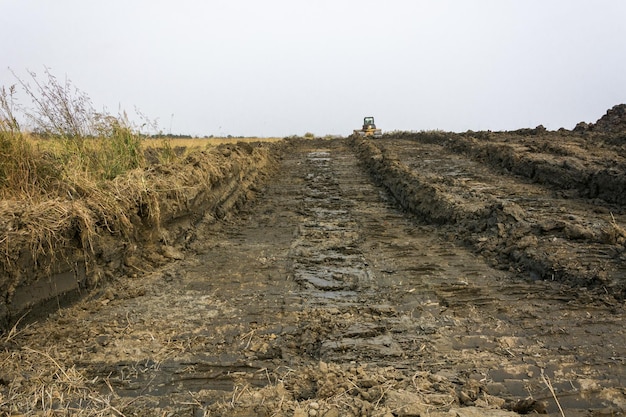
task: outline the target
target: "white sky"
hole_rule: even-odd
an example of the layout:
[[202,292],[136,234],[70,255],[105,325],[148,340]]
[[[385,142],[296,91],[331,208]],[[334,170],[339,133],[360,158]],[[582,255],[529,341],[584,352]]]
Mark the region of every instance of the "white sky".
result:
[[594,122],[610,108],[626,101],[626,0],[611,0],[243,0],[0,0],[0,85],[8,86],[16,82],[8,68],[25,78],[27,69],[43,74],[45,65],[59,78],[67,77],[90,97],[97,110],[104,107],[114,115],[120,107],[132,113],[135,108],[157,122],[163,132],[203,135],[282,136],[305,133],[346,135],[362,124],[362,117],[372,115],[382,130],[509,130],[542,124],[549,129],[572,128],[580,121]]

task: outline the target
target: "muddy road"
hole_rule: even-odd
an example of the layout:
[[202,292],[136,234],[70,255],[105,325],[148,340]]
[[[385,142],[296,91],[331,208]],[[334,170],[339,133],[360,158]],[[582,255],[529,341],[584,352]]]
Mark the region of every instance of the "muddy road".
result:
[[[622,291],[624,264],[619,200],[600,207],[613,223],[588,206],[588,197],[569,195],[556,201],[551,186],[500,169],[446,145],[396,138],[377,143],[349,138],[332,140],[293,140],[284,147],[279,171],[258,194],[257,199],[226,220],[205,216],[193,229],[188,240],[172,249],[171,263],[116,280],[76,304],[4,335],[1,343],[0,412],[8,415],[275,416],[512,416],[524,413],[576,416],[614,416],[626,413],[626,336]],[[612,240],[595,229],[615,228]],[[407,182],[434,186],[411,189]]]

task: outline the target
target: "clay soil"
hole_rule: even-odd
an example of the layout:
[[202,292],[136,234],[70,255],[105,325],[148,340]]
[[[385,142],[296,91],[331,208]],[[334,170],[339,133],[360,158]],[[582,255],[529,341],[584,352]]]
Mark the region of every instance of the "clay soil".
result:
[[34,322],[23,323],[2,335],[0,359],[0,413],[6,415],[233,416],[461,416],[511,416],[530,413],[573,416],[617,416],[626,414],[625,249],[626,206],[624,144],[579,134],[533,131],[513,133],[397,134],[374,140],[357,138],[320,140],[292,139],[274,149],[280,158],[279,170],[254,190],[256,197],[218,217],[208,213],[191,227],[186,237],[168,247],[164,263],[136,253],[133,272],[99,283],[84,299]]

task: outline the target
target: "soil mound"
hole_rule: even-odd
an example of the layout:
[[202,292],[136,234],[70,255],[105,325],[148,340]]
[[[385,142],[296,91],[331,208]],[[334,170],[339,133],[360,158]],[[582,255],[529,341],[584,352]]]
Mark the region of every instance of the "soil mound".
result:
[[596,130],[606,133],[626,133],[626,104],[615,105],[612,109],[609,109],[605,115],[596,122],[595,127]]
[[578,123],[573,131],[580,132],[584,132],[591,131],[601,133],[626,133],[626,104],[619,104],[608,110],[605,115],[600,118],[595,124],[582,122]]

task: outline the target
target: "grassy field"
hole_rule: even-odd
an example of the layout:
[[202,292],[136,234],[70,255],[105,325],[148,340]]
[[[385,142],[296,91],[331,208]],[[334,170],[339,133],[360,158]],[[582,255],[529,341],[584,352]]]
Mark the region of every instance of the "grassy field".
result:
[[146,139],[142,142],[144,147],[157,147],[161,145],[163,141],[167,141],[171,147],[183,147],[190,150],[195,149],[204,149],[209,147],[240,142],[276,142],[282,140],[282,138],[274,137],[255,137],[233,138],[222,137],[202,138],[189,138],[168,137],[161,139]]

